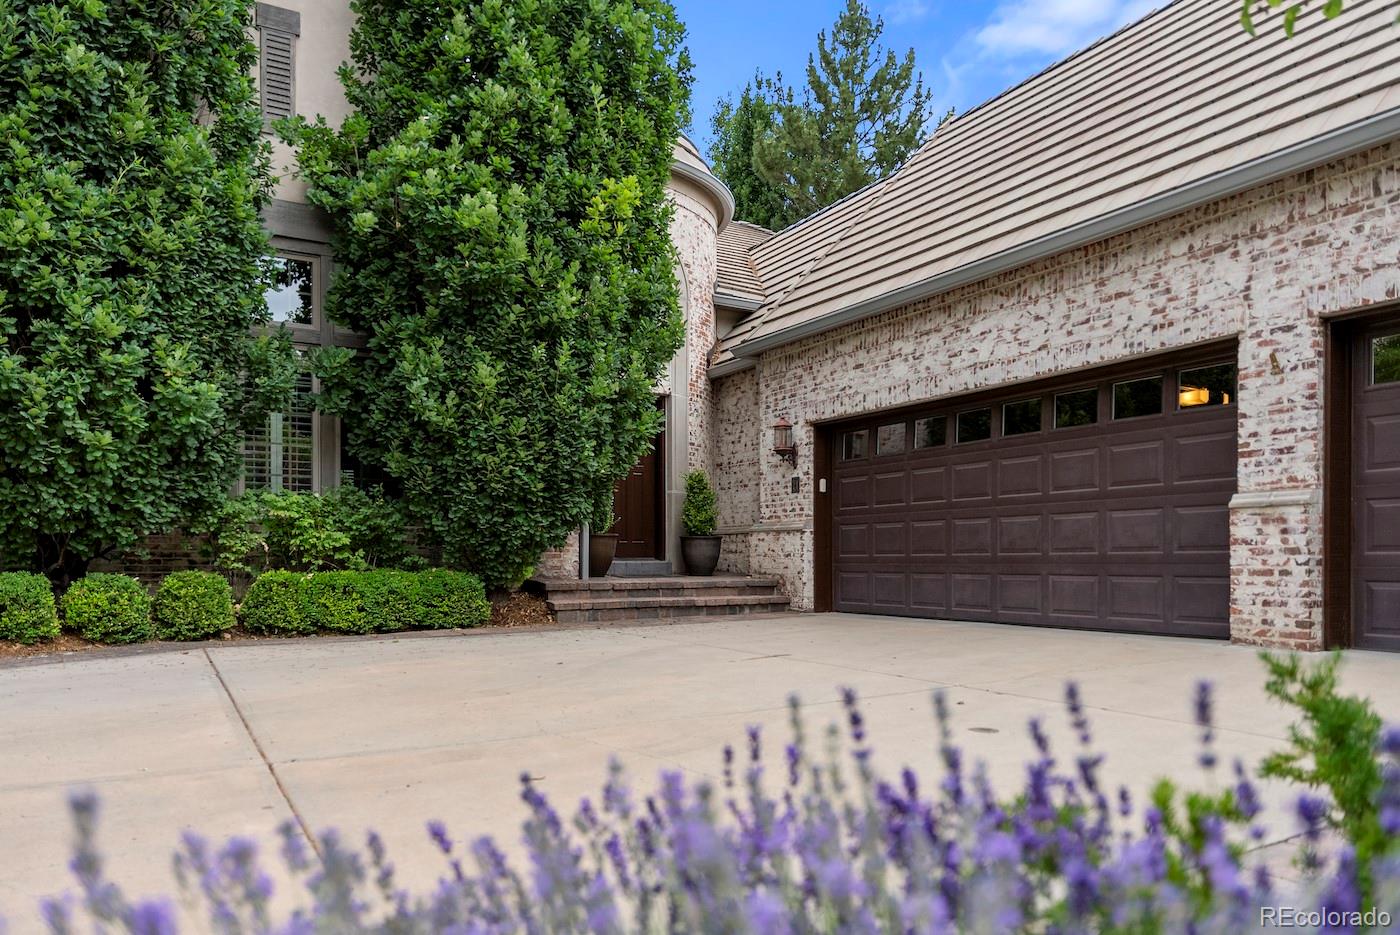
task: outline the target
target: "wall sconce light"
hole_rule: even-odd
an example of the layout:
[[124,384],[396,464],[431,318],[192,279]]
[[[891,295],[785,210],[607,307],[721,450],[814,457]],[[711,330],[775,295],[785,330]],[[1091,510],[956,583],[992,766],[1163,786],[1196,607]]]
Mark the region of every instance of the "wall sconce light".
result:
[[793,426],[786,418],[780,417],[773,427],[774,444],[772,449],[779,457],[795,467],[796,461],[796,448],[793,436]]

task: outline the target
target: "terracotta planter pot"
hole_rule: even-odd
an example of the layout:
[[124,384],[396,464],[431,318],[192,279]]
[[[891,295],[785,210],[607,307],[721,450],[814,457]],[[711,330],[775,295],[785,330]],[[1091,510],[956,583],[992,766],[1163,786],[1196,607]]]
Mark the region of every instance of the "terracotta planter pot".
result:
[[600,578],[605,576],[610,568],[615,556],[619,536],[615,534],[590,534],[589,539],[589,552],[588,556],[589,574],[590,578]]
[[683,560],[688,574],[699,576],[711,576],[714,572],[721,554],[722,536],[682,536],[681,540]]

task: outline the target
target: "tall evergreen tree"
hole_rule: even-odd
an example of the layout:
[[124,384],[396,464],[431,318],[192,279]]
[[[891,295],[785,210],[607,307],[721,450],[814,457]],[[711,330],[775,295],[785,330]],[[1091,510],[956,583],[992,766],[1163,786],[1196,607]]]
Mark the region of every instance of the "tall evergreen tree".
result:
[[920,145],[931,116],[931,97],[918,73],[912,48],[901,58],[879,43],[885,25],[857,0],[848,0],[829,34],[819,33],[816,55],[809,56],[805,85],[800,94],[779,76],[764,83],[764,96],[773,109],[774,127],[756,140],[752,161],[758,176],[779,190],[788,210],[788,221],[803,217],[892,172]]
[[289,346],[250,337],[250,329],[268,316],[262,299],[267,242],[258,214],[270,191],[267,148],[251,73],[257,55],[249,36],[252,0],[195,0],[179,3],[104,3],[97,0],[0,1],[0,297],[0,559],[44,571],[60,585],[83,573],[91,561],[187,519],[198,519],[223,501],[240,468],[239,432],[287,394],[292,378]]
[[665,191],[675,141],[688,113],[689,70],[681,26],[666,0],[356,0],[351,66],[341,71],[352,113],[337,132],[323,122],[295,131],[311,201],[327,209],[335,224],[336,273],[326,304],[330,317],[368,336],[366,354],[326,353],[318,363],[325,409],[344,415],[351,451],[400,480],[408,510],[443,546],[446,557],[499,585],[520,579],[543,549],[559,545],[581,522],[610,527],[613,485],[636,463],[660,425],[652,389],[683,336]]
[[762,135],[772,131],[775,122],[773,108],[760,91],[764,80],[760,76],[744,87],[737,102],[727,96],[718,102],[710,124],[714,137],[709,153],[713,172],[729,187],[735,198],[737,218],[774,229],[784,227],[792,220],[793,212],[785,200],[782,190],[759,175],[753,164],[754,144]]

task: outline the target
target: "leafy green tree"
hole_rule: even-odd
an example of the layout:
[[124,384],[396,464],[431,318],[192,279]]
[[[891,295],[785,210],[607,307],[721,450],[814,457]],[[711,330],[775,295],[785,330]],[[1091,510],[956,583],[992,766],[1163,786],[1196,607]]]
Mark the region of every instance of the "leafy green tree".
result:
[[560,545],[573,527],[610,509],[613,486],[643,453],[660,424],[652,389],[682,337],[665,194],[673,145],[687,117],[690,78],[682,27],[665,0],[356,0],[351,66],[341,72],[353,113],[337,131],[321,122],[291,128],[312,199],[334,218],[337,270],[326,305],[332,318],[367,335],[366,353],[327,352],[318,359],[325,409],[344,415],[352,452],[399,480],[410,516],[441,543],[444,556],[498,585],[520,580],[543,549]]
[[884,27],[859,0],[848,0],[830,33],[819,33],[816,55],[809,56],[805,85],[800,94],[779,76],[764,82],[763,94],[775,113],[773,130],[760,136],[754,145],[753,165],[759,176],[781,191],[790,222],[818,210],[894,171],[921,143],[931,116],[931,94],[924,88],[911,47],[902,58],[879,43]]
[[[1309,0],[1288,4],[1285,0],[1241,0],[1241,22],[1245,30],[1254,36],[1257,31],[1257,18],[1283,7],[1282,27],[1287,35],[1291,37],[1295,31],[1297,19],[1310,7]],[[1344,7],[1344,0],[1324,0],[1319,4],[1326,19],[1333,19],[1342,14]]]
[[0,0],[0,294],[0,548],[5,562],[42,571],[61,586],[83,573],[90,561],[218,506],[239,473],[239,427],[256,421],[290,389],[290,348],[276,339],[251,337],[250,330],[267,316],[262,299],[267,241],[258,214],[270,192],[268,156],[250,70],[257,56],[249,37],[250,0],[196,0],[186,3],[111,3],[77,0],[23,3]]
[[760,176],[754,166],[753,157],[755,141],[774,127],[773,108],[760,92],[764,80],[759,76],[754,83],[746,84],[737,101],[727,97],[719,100],[711,119],[711,127],[714,137],[709,153],[713,171],[734,194],[737,218],[778,230],[790,223],[795,213],[787,203],[781,189]]

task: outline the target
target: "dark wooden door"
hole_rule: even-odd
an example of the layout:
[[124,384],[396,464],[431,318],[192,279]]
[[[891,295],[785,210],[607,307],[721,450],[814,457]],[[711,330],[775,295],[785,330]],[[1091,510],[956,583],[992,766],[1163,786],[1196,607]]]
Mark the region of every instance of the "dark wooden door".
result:
[[1367,329],[1357,336],[1353,344],[1352,517],[1353,618],[1355,622],[1355,645],[1360,648],[1400,651],[1400,323]]
[[960,400],[904,416],[876,416],[836,428],[833,438],[832,541],[833,605],[839,611],[1218,637],[1229,636],[1229,501],[1236,488],[1237,438],[1235,368],[1229,351],[1222,356],[1177,358]]
[[664,558],[662,495],[664,491],[663,469],[664,431],[657,436],[651,449],[616,486],[614,500],[618,523],[609,531],[619,535],[616,555],[620,558]]

